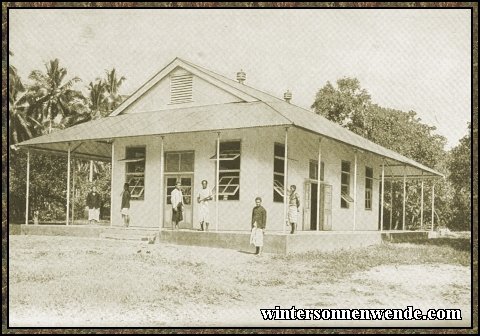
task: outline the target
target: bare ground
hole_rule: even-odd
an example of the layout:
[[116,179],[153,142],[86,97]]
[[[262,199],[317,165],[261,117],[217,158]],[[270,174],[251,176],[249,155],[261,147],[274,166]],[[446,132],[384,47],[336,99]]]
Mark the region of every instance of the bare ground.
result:
[[[39,327],[146,326],[152,327],[203,326],[244,327],[249,326],[316,326],[320,327],[339,326],[437,326],[470,326],[470,251],[462,246],[426,244],[389,244],[347,251],[283,256],[265,254],[259,257],[244,251],[188,246],[69,237],[11,236],[9,255],[9,323],[10,327],[33,326]],[[405,308],[409,306],[425,310],[432,308],[457,308],[462,310],[462,321],[383,322],[361,321],[263,321],[259,309],[274,306],[304,308]]]

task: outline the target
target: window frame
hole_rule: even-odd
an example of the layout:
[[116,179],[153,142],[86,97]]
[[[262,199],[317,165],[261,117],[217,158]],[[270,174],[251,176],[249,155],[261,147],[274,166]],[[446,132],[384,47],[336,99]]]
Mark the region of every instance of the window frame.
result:
[[[285,145],[281,143],[276,142],[274,143],[273,160],[273,203],[284,203],[284,185],[285,173],[284,169],[285,163]],[[275,163],[276,159],[282,161],[282,172],[275,170]],[[281,146],[284,154],[283,156],[276,155],[276,146]],[[277,178],[281,176],[281,180]]]
[[[193,174],[195,169],[195,151],[191,150],[187,150],[183,151],[168,151],[164,153],[164,173],[169,174],[189,173]],[[182,170],[181,169],[182,163],[181,165],[182,159],[181,161],[182,154],[189,154],[187,153],[192,153],[193,162],[192,171]],[[174,154],[179,155],[178,166],[178,170],[167,170],[167,156]]]
[[[365,169],[365,210],[367,210],[371,211],[372,209],[372,201],[373,189],[373,185],[374,177],[373,179],[374,173],[373,168],[366,166]],[[368,174],[370,170],[371,174]],[[366,187],[369,185],[370,183],[370,187]]]
[[[238,168],[223,168],[219,165],[218,177],[219,175],[218,188],[218,201],[240,201],[241,169],[241,163],[242,141],[238,139],[230,139],[226,140],[220,140],[220,146],[219,161],[232,162],[239,159]],[[238,143],[238,149],[226,149],[222,150],[222,144],[226,143]],[[210,159],[215,163],[217,158],[216,148],[215,153]],[[233,179],[238,179],[238,183],[232,183]],[[226,190],[233,187],[234,188],[234,192]]]
[[[309,160],[309,179],[313,181],[318,181],[318,177],[316,176],[318,173],[318,160],[312,160]],[[325,173],[325,162],[323,161],[321,161],[320,181],[323,182],[325,181],[324,177]],[[312,178],[312,175],[310,174],[312,170],[310,169],[313,164],[315,169],[314,170],[315,174]]]
[[[349,209],[350,207],[350,203],[354,202],[354,199],[350,196],[351,174],[352,176],[351,169],[351,161],[341,160],[341,172],[340,187],[341,185],[340,192],[340,205],[341,209]],[[348,182],[346,183],[343,182],[343,178],[344,176],[348,177]],[[348,171],[344,169],[344,164],[348,164]]]
[[[121,160],[125,163],[125,182],[129,184],[129,189],[132,202],[133,201],[145,201],[146,173],[146,153],[147,155],[146,145],[135,145],[133,146],[125,146],[125,159]],[[137,165],[137,164],[143,161],[143,171],[137,172],[138,171],[129,172],[129,167],[133,164]],[[137,150],[142,148],[144,157],[139,157],[135,156],[135,150]],[[132,182],[136,180],[137,183],[134,186]],[[139,192],[135,192],[138,187],[140,190]]]

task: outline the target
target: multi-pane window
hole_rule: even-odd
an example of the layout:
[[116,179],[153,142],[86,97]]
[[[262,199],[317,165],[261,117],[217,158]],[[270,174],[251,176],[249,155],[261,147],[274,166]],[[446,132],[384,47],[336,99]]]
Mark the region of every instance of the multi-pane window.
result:
[[366,167],[365,178],[365,209],[368,210],[372,210],[372,200],[373,180],[373,169],[369,167]]
[[346,161],[342,161],[341,164],[341,208],[349,208],[349,203],[354,201],[353,200],[350,195],[350,176],[351,174],[350,170],[351,166],[350,162]]
[[[240,194],[240,151],[241,145],[240,141],[224,141],[220,142],[219,169],[219,200],[239,200]],[[210,158],[215,161],[217,157],[216,154]]]
[[[318,178],[318,161],[314,160],[310,160],[309,167],[309,178],[313,180],[317,180]],[[324,162],[321,162],[320,180],[323,181],[324,181]]]
[[194,152],[167,152],[165,155],[165,172],[170,173],[177,173],[194,172]]
[[144,200],[145,180],[145,167],[146,147],[126,147],[126,158],[123,160],[126,164],[126,183],[128,183],[130,187],[131,200]]
[[274,143],[274,158],[273,181],[273,198],[274,202],[283,202],[284,198],[284,162],[285,148],[283,144]]

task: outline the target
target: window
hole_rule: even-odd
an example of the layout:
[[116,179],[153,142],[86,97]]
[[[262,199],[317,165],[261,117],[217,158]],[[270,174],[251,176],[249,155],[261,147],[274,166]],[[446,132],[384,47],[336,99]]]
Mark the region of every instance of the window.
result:
[[283,202],[284,198],[284,162],[285,148],[283,144],[274,143],[274,153],[273,186],[273,202]]
[[[310,160],[309,169],[309,178],[313,180],[317,180],[318,178],[318,161],[314,160]],[[324,162],[321,162],[320,180],[323,181],[324,181]]]
[[194,152],[167,152],[165,155],[165,172],[171,173],[186,172],[194,172]]
[[123,161],[125,162],[126,166],[126,183],[128,183],[130,187],[131,200],[144,200],[145,178],[145,167],[146,147],[126,147],[126,157]]
[[353,202],[353,200],[351,196],[350,195],[350,162],[346,161],[342,161],[341,164],[341,208],[349,208],[349,203]]
[[365,180],[365,210],[372,210],[372,200],[373,180],[373,169],[369,167],[366,167]]
[[[239,200],[240,194],[240,151],[241,145],[240,141],[221,141],[220,144],[219,167],[219,200]],[[210,159],[214,161],[218,158],[216,153]]]

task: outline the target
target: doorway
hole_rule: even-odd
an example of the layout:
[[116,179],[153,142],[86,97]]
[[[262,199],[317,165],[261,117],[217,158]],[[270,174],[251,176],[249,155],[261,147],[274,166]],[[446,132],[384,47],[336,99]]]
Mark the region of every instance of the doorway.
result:
[[323,231],[331,230],[331,207],[332,203],[331,198],[332,194],[330,185],[322,183],[320,185],[320,209],[318,209],[318,183],[309,181],[305,183],[305,203],[304,230],[310,230],[314,231],[317,230],[317,211],[320,211],[318,227],[318,230]]
[[169,174],[165,175],[164,186],[165,199],[164,200],[164,228],[172,228],[172,214],[171,193],[175,188],[177,181],[181,181],[181,189],[183,196],[184,205],[183,210],[183,221],[179,222],[178,227],[182,229],[192,229],[193,227],[192,193],[193,179],[193,174]]

